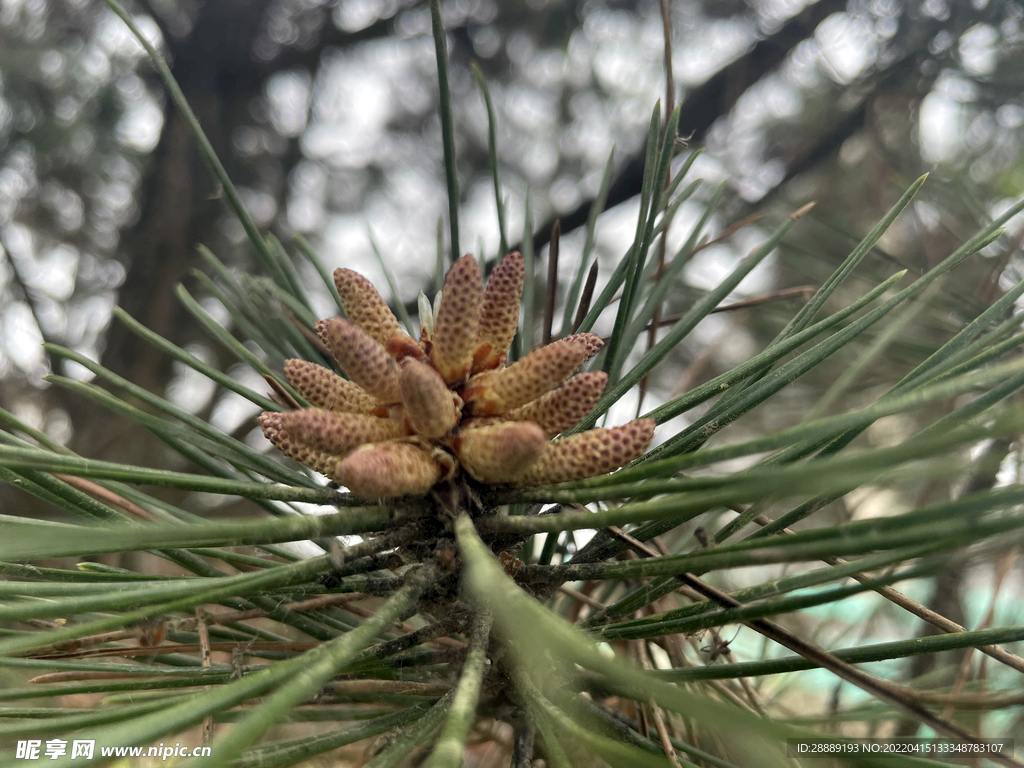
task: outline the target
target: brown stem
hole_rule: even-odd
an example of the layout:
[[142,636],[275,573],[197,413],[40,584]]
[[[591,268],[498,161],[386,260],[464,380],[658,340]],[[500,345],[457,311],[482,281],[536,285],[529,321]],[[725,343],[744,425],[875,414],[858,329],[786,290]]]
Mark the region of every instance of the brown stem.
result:
[[113,492],[95,483],[79,477],[54,473],[54,477],[84,492],[89,494],[110,505],[115,506],[136,517],[147,522],[158,522],[157,518],[144,509]]
[[[212,666],[212,653],[209,632],[202,607],[196,606],[195,615],[200,643],[200,652],[201,666],[207,669]],[[213,714],[205,716],[202,725],[202,745],[211,744],[213,737]]]
[[596,285],[598,274],[598,263],[596,258],[589,271],[583,288],[581,294],[577,310],[572,327],[571,332],[576,333],[586,317],[589,311]]
[[542,345],[546,346],[552,341],[552,328],[558,289],[558,268],[561,227],[560,220],[556,220],[552,228],[549,250],[547,281],[547,291],[544,314]]

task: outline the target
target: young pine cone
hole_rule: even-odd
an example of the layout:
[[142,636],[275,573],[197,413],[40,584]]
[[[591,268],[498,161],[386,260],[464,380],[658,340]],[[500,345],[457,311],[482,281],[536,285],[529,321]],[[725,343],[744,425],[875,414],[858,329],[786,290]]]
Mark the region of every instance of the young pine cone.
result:
[[370,282],[352,270],[338,269],[333,276],[348,319],[337,317],[318,322],[316,331],[348,379],[310,362],[293,359],[284,364],[287,381],[314,406],[286,412],[264,412],[258,419],[265,435],[283,453],[370,499],[421,494],[462,470],[479,483],[537,486],[564,482],[610,473],[643,453],[652,440],[655,423],[647,418],[609,429],[597,428],[561,439],[549,440],[583,420],[603,393],[608,378],[602,371],[572,375],[603,346],[599,336],[587,333],[570,336],[537,349],[508,367],[505,361],[518,325],[524,270],[523,256],[514,252],[501,260],[483,289],[479,266],[470,254],[458,259],[449,272],[435,314],[424,305],[420,341],[407,334]]

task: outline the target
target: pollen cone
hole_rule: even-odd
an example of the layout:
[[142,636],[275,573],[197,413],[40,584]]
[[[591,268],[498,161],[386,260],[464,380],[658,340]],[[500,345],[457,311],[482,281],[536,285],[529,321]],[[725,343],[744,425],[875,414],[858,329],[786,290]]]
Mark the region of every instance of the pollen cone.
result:
[[285,361],[284,370],[286,377],[293,387],[315,407],[346,413],[367,413],[377,402],[355,383],[342,378],[327,368],[299,359],[290,359]]
[[338,456],[332,456],[322,451],[317,450],[301,442],[283,428],[281,422],[283,414],[275,412],[263,412],[258,420],[265,437],[285,455],[325,475],[333,475],[339,460]]
[[514,479],[517,484],[534,486],[567,482],[602,475],[617,469],[641,455],[647,449],[653,437],[655,422],[651,419],[642,419],[609,429],[597,428],[548,443],[542,456]]
[[603,372],[591,372],[578,375],[570,379],[561,387],[546,394],[531,403],[505,414],[505,418],[516,421],[531,421],[539,425],[550,439],[582,421],[601,397],[607,384],[607,374]]
[[448,273],[435,319],[432,337],[431,361],[447,384],[461,383],[468,377],[471,371],[480,317],[482,289],[480,271],[474,258],[467,254],[457,260]]
[[334,282],[349,320],[361,328],[376,341],[386,348],[395,336],[411,338],[401,327],[398,321],[386,303],[373,286],[365,277],[349,269],[339,268],[334,272]]
[[370,498],[383,498],[424,494],[440,479],[442,472],[440,465],[423,449],[413,444],[396,442],[363,446],[354,451],[338,465],[334,476],[337,481],[358,495]]
[[295,438],[316,450],[337,456],[342,456],[361,445],[380,442],[402,436],[406,433],[399,421],[362,414],[340,413],[317,409],[303,409],[281,414],[280,426]]
[[317,322],[315,329],[341,367],[352,381],[381,402],[391,403],[400,401],[398,365],[382,346],[360,327],[345,319],[336,317]]
[[473,366],[474,373],[503,366],[506,362],[508,351],[517,330],[525,272],[523,256],[519,253],[513,252],[505,257],[492,271],[483,294],[476,349],[474,353]]
[[531,402],[560,384],[599,350],[603,343],[598,336],[589,333],[570,336],[535,350],[509,367],[480,374],[471,381],[465,395],[466,402],[471,404],[471,414],[478,416],[502,414]]
[[439,438],[447,434],[459,422],[460,412],[455,403],[455,396],[448,388],[436,370],[430,366],[413,358],[404,358],[400,365],[400,385],[402,402],[405,408],[405,415],[412,430],[420,436],[428,438]]
[[476,480],[486,483],[497,483],[512,482],[517,475],[525,470],[543,454],[547,444],[543,430],[531,421],[517,422],[502,422],[461,430],[454,440],[453,446],[463,468]]

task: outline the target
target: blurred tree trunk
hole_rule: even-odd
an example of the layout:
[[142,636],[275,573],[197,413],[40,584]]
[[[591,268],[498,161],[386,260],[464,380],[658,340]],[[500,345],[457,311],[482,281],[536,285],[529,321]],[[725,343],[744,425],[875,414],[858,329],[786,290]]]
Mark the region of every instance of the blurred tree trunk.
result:
[[[167,97],[163,130],[141,185],[138,221],[122,239],[121,248],[129,267],[118,298],[120,306],[147,327],[180,345],[195,337],[194,324],[174,296],[174,289],[197,263],[196,245],[203,242],[215,250],[225,242],[217,227],[226,210],[222,196],[181,113]],[[246,184],[254,170],[237,161],[231,142],[238,129],[252,122],[251,106],[262,94],[263,74],[251,54],[269,0],[218,0],[201,4],[187,36],[177,37],[164,33],[172,71],[222,162],[236,183]],[[74,449],[94,457],[145,465],[154,443],[138,428],[97,409],[77,407],[71,403],[75,432]],[[172,371],[168,357],[114,320],[108,333],[102,364],[119,375],[151,391],[163,394]]]

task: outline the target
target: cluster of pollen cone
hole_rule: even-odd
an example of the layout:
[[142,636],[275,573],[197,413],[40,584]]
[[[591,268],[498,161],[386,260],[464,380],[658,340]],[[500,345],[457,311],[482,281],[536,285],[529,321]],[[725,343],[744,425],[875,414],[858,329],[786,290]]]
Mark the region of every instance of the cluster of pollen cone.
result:
[[537,349],[511,365],[506,365],[509,348],[517,329],[524,274],[523,256],[513,252],[494,269],[484,289],[476,260],[467,254],[455,262],[448,275],[435,312],[421,310],[421,337],[418,341],[404,331],[385,302],[365,277],[347,269],[338,269],[333,276],[347,316],[322,320],[315,326],[319,336],[348,379],[310,362],[293,359],[284,364],[287,380],[313,407],[281,412],[264,412],[258,420],[266,437],[286,455],[335,480],[360,496],[375,498],[422,494],[461,471],[480,483],[537,486],[606,474],[644,453],[653,437],[654,421],[641,419],[613,429],[596,428],[560,439],[550,439],[582,421],[603,393],[608,378],[603,372],[573,374],[602,347],[600,338],[590,333],[572,335]]

